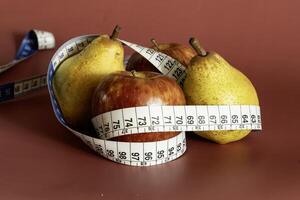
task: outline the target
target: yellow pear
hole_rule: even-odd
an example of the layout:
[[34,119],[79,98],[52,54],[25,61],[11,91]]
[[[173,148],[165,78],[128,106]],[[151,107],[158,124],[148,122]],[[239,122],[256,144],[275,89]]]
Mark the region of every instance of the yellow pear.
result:
[[[192,59],[187,69],[187,76],[184,83],[184,90],[186,97],[187,103],[191,105],[259,105],[259,103],[256,91],[250,80],[241,72],[232,66],[223,58],[218,54],[214,52],[206,52],[200,45],[197,39],[191,37],[190,43],[196,51],[198,55],[193,58]],[[209,131],[197,132],[195,133],[205,138],[220,144],[224,144],[242,139],[249,134],[252,130],[234,130],[230,131]]]
[[59,67],[55,73],[53,82],[54,90],[57,99],[65,119],[72,127],[80,128],[87,127],[91,118],[90,107],[92,95],[99,82],[107,75],[113,72],[125,70],[124,61],[124,50],[122,44],[116,39],[119,33],[120,27],[116,26],[112,35],[110,36],[106,35],[102,35],[93,40],[90,44],[79,53],[65,60]]

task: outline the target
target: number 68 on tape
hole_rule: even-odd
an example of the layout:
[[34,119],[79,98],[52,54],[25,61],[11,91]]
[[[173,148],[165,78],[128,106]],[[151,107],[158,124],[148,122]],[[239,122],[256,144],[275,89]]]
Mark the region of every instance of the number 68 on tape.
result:
[[100,138],[105,139],[109,139],[123,135],[143,133],[156,132],[179,131],[203,131],[248,129],[257,130],[261,129],[260,111],[258,106],[252,105],[212,105],[208,106],[200,105],[190,105],[186,106],[146,106],[127,108],[116,110],[99,115],[92,119],[93,124]]
[[[185,131],[229,130],[235,130],[248,129],[257,130],[261,129],[260,111],[259,106],[251,105],[211,105],[163,106],[145,106],[120,109],[98,115],[93,118],[92,121],[99,138],[90,137],[71,128],[66,124],[53,91],[52,81],[56,70],[64,60],[80,51],[94,39],[97,35],[89,35],[87,36],[82,36],[72,39],[59,48],[51,60],[47,75],[48,87],[54,112],[58,120],[68,129],[83,140],[89,146],[101,155],[113,161],[128,165],[141,166],[147,166],[161,164],[175,159],[181,156],[186,150],[186,144]],[[122,40],[120,41],[138,52],[147,59],[164,74],[175,79],[181,85],[186,75],[185,67],[172,58],[162,53]],[[156,132],[167,132],[172,131],[180,132],[177,136],[163,141],[138,143],[134,142],[121,142],[109,140],[109,139],[123,135]]]

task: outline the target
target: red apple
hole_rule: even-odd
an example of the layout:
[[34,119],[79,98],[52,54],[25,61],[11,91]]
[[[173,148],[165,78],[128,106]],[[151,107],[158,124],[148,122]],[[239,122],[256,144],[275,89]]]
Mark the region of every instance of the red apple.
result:
[[[165,54],[175,59],[185,66],[189,66],[188,65],[190,61],[196,54],[196,52],[191,48],[190,47],[175,43],[163,44],[157,44],[154,39],[150,40],[156,45],[150,47]],[[127,71],[135,70],[136,71],[152,71],[159,72],[159,70],[155,67],[147,60],[138,53],[136,51],[129,59],[126,68]]]
[[[105,77],[99,84],[94,93],[92,101],[92,113],[93,117],[106,112],[124,108],[151,105],[185,105],[186,102],[184,94],[182,90],[175,80],[156,72],[139,72],[131,71],[133,72],[124,71],[122,72],[115,72]],[[113,139],[118,141],[135,142],[146,142],[164,140],[175,136],[179,134],[179,132],[161,132],[159,133],[143,133],[120,136]]]

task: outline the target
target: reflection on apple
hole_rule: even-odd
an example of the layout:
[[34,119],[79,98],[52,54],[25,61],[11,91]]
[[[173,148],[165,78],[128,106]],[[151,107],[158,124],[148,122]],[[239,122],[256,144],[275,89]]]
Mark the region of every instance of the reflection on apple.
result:
[[[105,77],[99,84],[94,93],[92,100],[92,113],[93,117],[103,113],[119,109],[131,107],[151,105],[185,105],[186,103],[184,94],[182,90],[175,80],[156,72],[144,71],[146,72],[126,71],[119,71],[111,74]],[[114,140],[128,142],[145,142],[165,140],[175,136],[179,134],[179,132],[163,132],[155,133],[141,133],[121,136],[114,138]]]
[[[157,42],[153,39],[151,39],[151,41],[154,45],[150,48],[156,49],[155,50],[163,53],[175,59],[185,66],[188,66],[189,63],[192,58],[192,57],[196,56],[196,53],[191,47],[185,46],[181,44],[173,43],[157,44]],[[159,72],[159,70],[155,67],[149,61],[139,54],[140,53],[134,52],[128,61],[126,68],[127,71],[135,70],[136,71],[152,71]]]

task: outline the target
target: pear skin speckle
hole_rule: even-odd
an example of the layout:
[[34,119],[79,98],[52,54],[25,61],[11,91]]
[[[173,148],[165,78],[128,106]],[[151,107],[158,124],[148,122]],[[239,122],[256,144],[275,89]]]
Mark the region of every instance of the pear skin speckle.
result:
[[121,43],[110,39],[108,35],[103,35],[93,40],[86,48],[85,48],[79,53],[69,58],[63,62],[55,73],[53,82],[55,94],[64,116],[67,122],[73,127],[83,127],[90,122],[91,115],[90,117],[91,98],[94,90],[98,84],[106,75],[116,71],[124,71],[125,69],[123,62],[124,58],[124,51]]
[[[256,91],[250,80],[245,75],[235,68],[230,65],[226,60],[216,53],[212,52],[205,57],[196,56],[191,61],[187,69],[187,76],[184,83],[184,90],[186,97],[187,103],[191,105],[259,105],[259,102]],[[224,144],[242,139],[249,134],[251,130],[237,130],[235,131],[210,131],[196,132],[196,134],[220,144]]]

